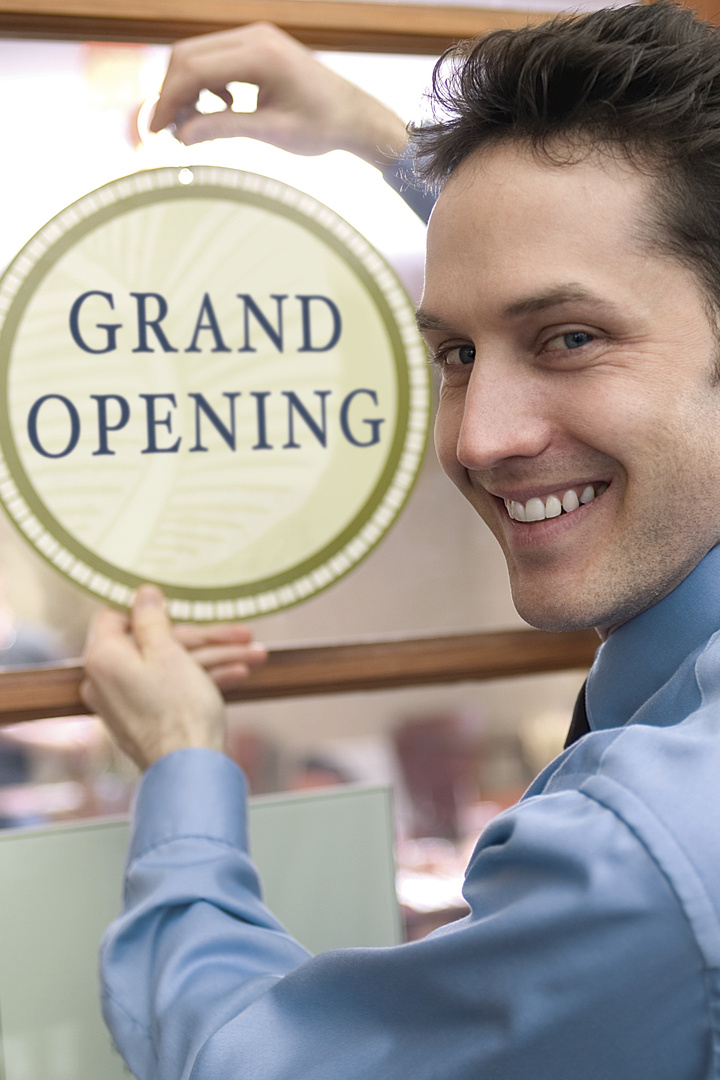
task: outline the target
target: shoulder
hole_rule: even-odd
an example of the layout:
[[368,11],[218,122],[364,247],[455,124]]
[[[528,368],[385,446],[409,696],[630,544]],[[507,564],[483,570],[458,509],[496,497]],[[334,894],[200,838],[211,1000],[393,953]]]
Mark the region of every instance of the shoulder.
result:
[[508,851],[533,852],[533,858],[564,872],[581,873],[592,886],[592,900],[606,906],[635,893],[648,913],[662,895],[673,912],[686,923],[707,965],[714,966],[720,961],[720,802],[716,797],[717,777],[720,773],[720,740],[714,734],[717,709],[699,710],[680,723],[665,727],[635,724],[622,728],[590,733],[547,768],[505,823]]

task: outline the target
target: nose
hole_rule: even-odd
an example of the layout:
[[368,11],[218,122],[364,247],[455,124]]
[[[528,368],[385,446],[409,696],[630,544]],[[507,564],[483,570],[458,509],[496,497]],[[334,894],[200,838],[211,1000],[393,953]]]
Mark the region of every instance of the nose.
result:
[[549,446],[553,436],[552,408],[547,394],[530,372],[510,363],[494,362],[489,359],[477,362],[467,385],[456,449],[457,459],[462,466],[471,470],[487,470],[511,458],[530,458],[538,456]]

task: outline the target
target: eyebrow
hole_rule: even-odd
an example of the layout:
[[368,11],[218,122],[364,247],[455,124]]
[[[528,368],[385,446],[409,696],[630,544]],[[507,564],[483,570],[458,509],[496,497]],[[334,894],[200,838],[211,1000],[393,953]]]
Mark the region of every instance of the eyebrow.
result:
[[506,306],[503,310],[503,316],[507,318],[515,318],[539,312],[569,303],[585,302],[589,301],[607,303],[600,298],[579,285],[570,284],[566,286],[560,286],[539,294],[521,299]]
[[428,330],[451,331],[453,328],[444,320],[421,308],[417,308],[415,315],[417,326],[420,332]]
[[[517,300],[505,306],[502,310],[502,318],[513,319],[540,312],[570,303],[589,302],[610,309],[616,307],[612,302],[604,299],[586,289],[581,285],[572,283],[551,288],[546,291]],[[431,330],[453,332],[455,328],[444,320],[428,311],[418,307],[416,314],[417,327],[421,332]]]

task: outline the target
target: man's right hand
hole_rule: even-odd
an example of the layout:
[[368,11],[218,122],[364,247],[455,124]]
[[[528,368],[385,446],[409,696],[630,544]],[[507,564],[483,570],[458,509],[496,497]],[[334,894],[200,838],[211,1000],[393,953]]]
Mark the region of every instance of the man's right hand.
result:
[[[310,51],[285,32],[270,24],[258,23],[236,29],[180,41],[173,48],[169,66],[150,126],[153,132],[172,125],[179,140],[188,145],[215,138],[242,136],[258,139],[299,155],[316,155],[342,148],[380,167],[400,157],[408,143],[404,122],[381,102],[321,64]],[[257,109],[252,113],[232,111],[233,97],[228,87],[233,81],[258,85]],[[226,104],[225,110],[204,115],[197,110],[198,95],[206,88]]]

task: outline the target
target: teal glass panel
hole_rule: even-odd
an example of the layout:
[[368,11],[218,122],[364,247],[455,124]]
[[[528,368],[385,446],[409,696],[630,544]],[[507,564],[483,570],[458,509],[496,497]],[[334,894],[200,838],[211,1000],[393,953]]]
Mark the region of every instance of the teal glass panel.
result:
[[[121,1080],[130,1076],[113,1047],[100,1015],[97,985],[97,947],[104,928],[118,912],[128,826],[124,819],[0,833],[0,1080]],[[317,792],[251,799],[250,832],[253,855],[262,875],[266,902],[288,929],[314,953],[332,947],[388,945],[400,941],[400,924],[394,888],[392,808],[387,788],[349,786]]]

